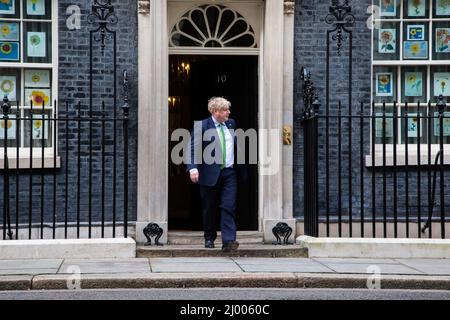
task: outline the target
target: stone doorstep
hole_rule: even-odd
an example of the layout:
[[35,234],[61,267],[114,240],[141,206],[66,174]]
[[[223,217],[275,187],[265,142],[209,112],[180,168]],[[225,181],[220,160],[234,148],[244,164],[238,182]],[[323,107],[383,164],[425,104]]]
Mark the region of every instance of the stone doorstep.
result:
[[[203,232],[195,231],[168,231],[168,245],[202,245],[204,242],[204,237]],[[263,233],[256,231],[237,231],[237,237],[238,241],[242,244],[263,244]],[[217,237],[216,244],[221,244],[221,233],[219,230]]]
[[[242,274],[230,273],[196,274],[172,273],[174,274],[146,274],[82,275],[80,283],[81,289],[117,289],[160,288],[185,288],[244,287],[263,288],[319,288],[368,289],[368,275],[354,274],[341,275],[327,274],[285,273],[254,273]],[[395,289],[450,290],[450,276],[421,276],[381,275],[380,280],[381,289]],[[15,289],[10,281],[4,290],[23,290],[23,286],[31,282],[30,290],[68,290],[68,285],[74,280],[68,275],[40,275],[32,278],[16,279],[22,281],[20,286]],[[0,287],[2,282],[0,277]]]
[[434,239],[406,239],[372,238],[317,238],[306,236],[301,236],[296,239],[296,244],[307,249],[309,258],[376,258],[399,259],[405,258],[430,259],[450,259],[450,240]]
[[260,245],[245,244],[241,244],[236,252],[232,253],[222,253],[220,244],[216,243],[216,248],[212,249],[208,249],[201,245],[167,245],[159,247],[153,246],[137,246],[137,258],[144,258],[167,257],[249,257],[300,257],[304,258],[307,257],[307,249],[295,245],[279,246],[258,244]]

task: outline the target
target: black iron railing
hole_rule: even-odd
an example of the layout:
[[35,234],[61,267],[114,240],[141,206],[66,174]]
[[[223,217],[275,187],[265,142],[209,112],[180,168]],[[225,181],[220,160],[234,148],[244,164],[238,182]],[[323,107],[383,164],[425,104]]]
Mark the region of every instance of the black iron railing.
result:
[[[331,105],[335,111],[331,114],[322,111],[317,100],[312,98],[314,90],[307,71],[302,71],[304,83],[304,111],[301,119],[304,131],[304,181],[305,233],[312,236],[365,237],[435,237],[446,238],[446,223],[450,221],[450,214],[445,205],[450,186],[446,183],[445,147],[450,141],[448,124],[444,124],[450,117],[446,112],[446,103],[441,95],[435,105],[430,102],[424,105],[419,102],[400,106],[396,102],[389,104],[385,103],[368,105],[360,104],[357,112],[338,101]],[[359,224],[359,230],[352,229]],[[440,228],[433,232],[433,226]]]
[[[3,103],[3,115],[0,121],[4,127],[2,143],[3,165],[1,169],[3,194],[0,205],[4,208],[2,221],[3,239],[68,238],[116,237],[116,230],[119,224],[123,226],[123,236],[128,237],[128,179],[129,153],[128,124],[129,120],[128,89],[128,76],[125,71],[123,80],[125,95],[121,115],[105,111],[104,101],[101,112],[83,112],[82,104],[72,105],[68,103],[56,113],[57,108],[56,101],[52,107],[52,114],[47,117],[42,116],[43,110],[47,110],[45,104],[36,108],[31,100],[28,116],[21,116],[18,107],[11,118],[11,105],[6,97]],[[17,128],[14,137],[8,137],[9,128]],[[32,131],[38,126],[41,137],[36,137]],[[29,140],[28,146],[22,146],[19,140]],[[44,229],[51,229],[51,235],[45,234]],[[20,139],[26,130],[29,137]],[[93,228],[101,230],[94,234]],[[94,135],[93,126],[97,131]],[[115,125],[122,122],[122,126]]]

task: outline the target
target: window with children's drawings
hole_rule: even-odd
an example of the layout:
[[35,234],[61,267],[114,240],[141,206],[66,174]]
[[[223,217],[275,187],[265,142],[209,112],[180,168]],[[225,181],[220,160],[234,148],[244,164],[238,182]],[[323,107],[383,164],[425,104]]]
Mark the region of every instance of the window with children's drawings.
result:
[[[0,99],[7,97],[11,104],[10,116],[8,121],[0,120],[0,146],[3,146],[6,139],[9,147],[29,148],[31,143],[36,147],[53,147],[52,121],[46,120],[52,117],[54,110],[54,100],[56,96],[56,65],[57,59],[55,38],[56,32],[57,0],[0,0]],[[30,117],[30,111],[33,115],[34,121],[17,121],[16,118],[25,119]]]
[[[372,48],[372,100],[376,112],[396,112],[399,116],[406,113],[410,114],[407,123],[399,119],[397,126],[401,135],[400,143],[409,142],[413,143],[420,139],[420,143],[437,143],[436,134],[439,121],[435,120],[427,121],[426,117],[437,112],[436,103],[438,97],[442,95],[447,103],[450,103],[450,0],[372,0],[377,12],[374,22]],[[450,119],[444,119],[444,135],[445,143],[450,143]],[[392,118],[383,125],[389,129],[393,124]],[[427,125],[433,126],[429,131]],[[420,126],[416,121],[421,121]]]

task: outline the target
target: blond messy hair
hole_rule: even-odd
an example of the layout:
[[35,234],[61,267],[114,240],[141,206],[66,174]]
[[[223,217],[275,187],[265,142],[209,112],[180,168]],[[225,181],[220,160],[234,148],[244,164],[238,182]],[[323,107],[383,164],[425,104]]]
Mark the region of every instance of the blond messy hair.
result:
[[208,102],[208,111],[212,114],[217,111],[222,111],[220,110],[228,109],[231,107],[231,103],[226,99],[221,97],[212,97]]

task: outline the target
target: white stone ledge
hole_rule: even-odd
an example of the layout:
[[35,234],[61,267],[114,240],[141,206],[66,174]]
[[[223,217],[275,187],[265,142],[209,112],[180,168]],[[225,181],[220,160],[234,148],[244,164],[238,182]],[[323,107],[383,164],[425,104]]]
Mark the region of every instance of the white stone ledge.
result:
[[[44,168],[45,169],[57,169],[61,168],[61,157],[59,156],[56,157],[56,167],[55,164],[55,159],[53,155],[44,155],[44,161],[42,161],[41,153],[37,150],[33,158],[32,165],[32,169],[36,170]],[[11,171],[17,169],[17,158],[15,153],[11,152],[8,156],[8,167]],[[19,157],[19,169],[30,169],[31,165],[29,155],[24,157]],[[0,153],[0,169],[4,169],[4,155]]]
[[82,239],[60,240],[26,240],[0,241],[0,260],[40,259],[103,259],[136,258],[136,242],[130,238],[117,238],[115,239]]
[[422,258],[445,259],[450,259],[450,240],[434,239],[385,239],[373,238],[369,239],[365,238],[315,238],[307,236],[301,236],[297,238],[296,243],[308,249],[308,256],[311,258]]

